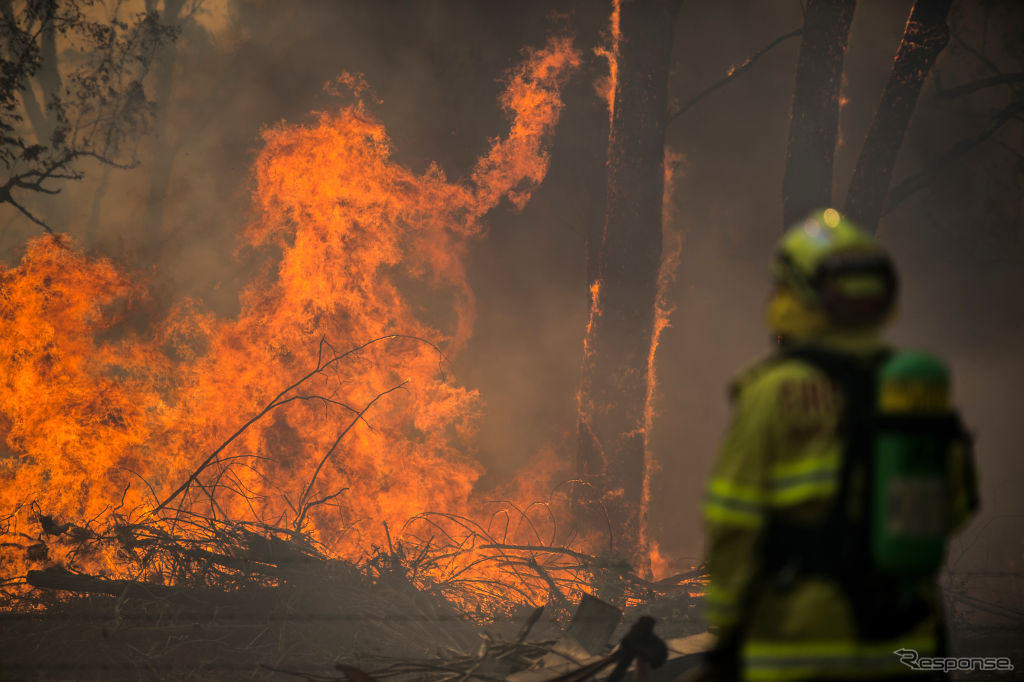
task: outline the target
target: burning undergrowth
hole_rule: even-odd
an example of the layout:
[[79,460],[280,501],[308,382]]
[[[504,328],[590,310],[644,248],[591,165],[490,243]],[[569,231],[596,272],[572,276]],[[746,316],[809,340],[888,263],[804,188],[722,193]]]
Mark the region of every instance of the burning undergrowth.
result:
[[[607,655],[606,642],[622,615],[618,608],[590,599],[599,612],[598,635],[577,629],[578,642],[559,633],[576,607],[570,596],[592,592],[612,600],[641,602],[669,622],[669,633],[689,634],[696,630],[692,616],[700,575],[683,575],[658,583],[645,582],[620,564],[562,547],[516,546],[501,542],[469,519],[430,513],[413,520],[439,530],[418,543],[414,532],[395,542],[385,526],[386,547],[375,547],[357,564],[331,557],[326,548],[305,533],[251,522],[227,522],[179,510],[133,519],[117,507],[100,522],[81,525],[62,523],[33,509],[34,535],[21,534],[40,555],[59,546],[67,561],[27,573],[24,583],[36,590],[8,590],[6,603],[16,611],[0,614],[4,672],[20,677],[40,673],[104,679],[222,679],[227,678],[274,679],[283,672],[309,679],[368,679],[343,664],[348,661],[380,678],[445,679],[502,679],[509,674],[538,667],[573,666],[596,655]],[[128,578],[111,578],[68,569],[112,550]],[[532,609],[530,587],[545,584],[545,606]],[[471,571],[464,558],[497,571]],[[466,531],[460,540],[449,533],[454,527]],[[481,575],[506,576],[501,581]]]
[[555,38],[509,73],[500,102],[511,123],[463,179],[451,180],[435,165],[418,174],[394,161],[388,132],[359,99],[367,89],[360,78],[345,74],[337,83],[351,85],[357,102],[302,123],[267,128],[253,172],[253,219],[240,238],[242,248],[274,263],[243,290],[240,315],[229,320],[205,311],[200,301],[180,301],[157,321],[137,322],[149,296],[144,278],[107,259],[86,255],[64,235],[32,240],[19,264],[0,270],[0,581],[3,663],[11,670],[89,671],[99,677],[189,675],[323,666],[340,654],[355,660],[399,656],[379,673],[475,675],[486,657],[506,671],[532,666],[549,649],[525,640],[480,639],[480,624],[536,623],[541,605],[551,625],[565,624],[584,594],[622,606],[660,604],[685,622],[701,584],[691,574],[652,584],[603,551],[610,543],[603,533],[579,534],[574,526],[574,493],[565,462],[541,452],[516,481],[486,495],[474,487],[483,472],[473,449],[483,399],[452,377],[448,361],[471,336],[475,304],[463,264],[468,247],[485,232],[483,217],[503,200],[520,209],[546,174],[550,139],[562,106],[560,89],[580,59],[569,41]]
[[[522,208],[546,173],[550,138],[561,109],[560,89],[580,59],[568,39],[554,39],[508,74],[500,103],[511,123],[462,180],[449,180],[436,165],[419,174],[394,161],[388,132],[359,99],[338,111],[316,113],[308,123],[268,127],[253,171],[253,219],[241,238],[242,246],[275,254],[274,265],[245,288],[238,317],[226,320],[204,311],[197,301],[183,301],[142,332],[124,323],[148,296],[143,279],[105,259],[89,257],[64,236],[31,241],[20,263],[0,271],[0,433],[5,450],[0,466],[4,550],[0,563],[8,609],[31,609],[25,577],[89,576],[97,584],[230,591],[284,587],[289,581],[279,565],[259,558],[268,547],[324,566],[340,560],[371,582],[389,573],[481,620],[547,602],[564,609],[603,582],[616,584],[621,603],[642,599],[640,583],[621,579],[629,570],[599,558],[602,539],[579,537],[571,527],[570,489],[550,490],[567,473],[554,463],[531,467],[502,502],[490,502],[473,487],[483,471],[474,457],[474,435],[482,398],[449,375],[447,358],[467,343],[473,324],[473,297],[463,259],[472,240],[484,234],[483,217],[503,200]],[[363,83],[348,75],[338,83]]]

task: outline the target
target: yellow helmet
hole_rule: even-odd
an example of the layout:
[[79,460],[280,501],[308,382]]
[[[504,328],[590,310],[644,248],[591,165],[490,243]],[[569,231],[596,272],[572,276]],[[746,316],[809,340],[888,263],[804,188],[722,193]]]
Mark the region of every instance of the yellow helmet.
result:
[[880,324],[887,318],[895,303],[898,287],[895,270],[888,255],[872,237],[845,219],[833,208],[813,212],[807,219],[786,232],[779,243],[773,267],[776,284],[790,290],[803,305],[823,314],[832,327],[843,329],[858,328]]

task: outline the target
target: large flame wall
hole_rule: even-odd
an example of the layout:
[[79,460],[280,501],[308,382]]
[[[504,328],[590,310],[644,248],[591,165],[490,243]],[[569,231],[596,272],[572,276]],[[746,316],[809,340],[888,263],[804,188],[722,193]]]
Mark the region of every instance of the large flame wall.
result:
[[[241,240],[274,253],[273,265],[245,289],[238,318],[220,319],[187,300],[143,334],[122,323],[147,293],[142,280],[107,260],[86,257],[68,238],[40,238],[31,242],[21,263],[0,272],[0,427],[7,452],[0,463],[0,509],[28,509],[80,522],[115,510],[141,512],[158,506],[208,458],[192,485],[167,505],[217,516],[305,528],[339,557],[357,557],[382,537],[384,522],[396,526],[426,509],[469,514],[473,487],[482,470],[473,457],[473,435],[481,398],[448,375],[447,359],[472,333],[473,300],[462,262],[469,242],[484,231],[483,216],[504,198],[521,207],[546,174],[548,140],[561,111],[560,87],[580,58],[567,39],[559,39],[532,53],[509,76],[500,102],[512,122],[508,134],[495,140],[465,179],[449,180],[436,165],[419,174],[393,161],[388,132],[361,103],[317,115],[307,124],[281,124],[266,130],[253,175],[254,218]],[[278,404],[211,459],[208,455],[276,398]],[[307,381],[280,395],[281,390],[325,363]],[[371,340],[391,335],[341,359],[334,357]],[[6,554],[4,572],[26,567]],[[116,572],[115,558],[107,557],[105,569]]]

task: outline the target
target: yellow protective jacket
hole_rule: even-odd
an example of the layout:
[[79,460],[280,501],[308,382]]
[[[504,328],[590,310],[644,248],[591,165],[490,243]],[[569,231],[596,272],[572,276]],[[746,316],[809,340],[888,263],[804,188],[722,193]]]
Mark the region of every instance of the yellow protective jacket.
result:
[[[773,355],[740,374],[733,387],[734,416],[714,465],[704,508],[707,536],[706,556],[710,579],[706,596],[708,624],[723,636],[741,626],[740,672],[744,680],[799,680],[844,677],[864,679],[912,673],[893,652],[901,648],[914,649],[922,656],[937,655],[941,624],[940,594],[933,580],[924,580],[917,588],[932,607],[932,616],[907,633],[886,641],[860,641],[852,619],[848,595],[832,580],[822,574],[798,576],[786,589],[759,577],[761,554],[759,543],[767,518],[810,524],[823,522],[838,488],[843,443],[837,432],[844,397],[821,370],[804,361]],[[970,487],[975,480],[968,453],[961,449],[953,458],[950,495],[954,526],[961,526],[971,514],[976,494]],[[875,335],[859,338],[821,339],[817,344],[830,350],[856,354],[877,352],[883,346]]]

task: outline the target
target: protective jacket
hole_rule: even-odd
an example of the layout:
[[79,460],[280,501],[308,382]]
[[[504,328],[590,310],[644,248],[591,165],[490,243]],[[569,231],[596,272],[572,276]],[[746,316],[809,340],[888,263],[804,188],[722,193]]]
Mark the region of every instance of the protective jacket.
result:
[[[838,490],[844,450],[840,426],[846,397],[836,382],[812,363],[777,352],[741,373],[732,386],[733,419],[714,465],[704,508],[707,536],[706,555],[710,577],[706,600],[709,624],[725,639],[737,634],[741,680],[797,680],[839,678],[882,678],[912,673],[893,651],[913,648],[922,656],[936,656],[942,648],[941,600],[933,574],[913,582],[913,598],[925,605],[924,612],[903,630],[880,637],[864,635],[854,615],[856,595],[825,571],[782,573],[765,565],[772,523],[812,527],[824,523]],[[963,447],[952,447],[948,489],[951,530],[964,525],[976,504],[975,478],[968,452]],[[875,333],[822,335],[811,344],[834,353],[865,356],[882,351],[883,345]]]

